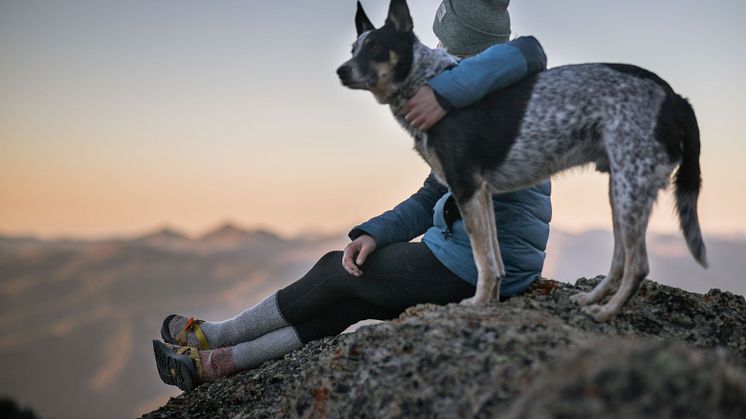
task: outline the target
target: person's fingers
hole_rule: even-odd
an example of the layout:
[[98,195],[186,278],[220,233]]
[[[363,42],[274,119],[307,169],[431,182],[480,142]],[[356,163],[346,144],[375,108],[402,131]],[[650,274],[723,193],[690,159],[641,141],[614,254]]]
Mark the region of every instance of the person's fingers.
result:
[[352,273],[350,268],[349,266],[351,258],[351,255],[350,246],[345,247],[345,248],[343,252],[342,261],[342,265],[345,270],[349,272],[347,273]]
[[362,266],[367,258],[367,257],[371,251],[372,250],[370,246],[364,245],[363,245],[358,254],[356,260],[357,266]]
[[413,107],[413,101],[410,99],[404,106],[401,111],[404,115],[408,115],[411,110]]
[[422,130],[422,127],[426,124],[427,118],[424,116],[420,116],[412,121],[411,124],[418,129]]
[[423,123],[423,125],[419,130],[426,131],[439,122],[446,114],[446,112],[439,108],[429,115]]
[[411,123],[414,123],[415,120],[422,118],[423,114],[423,113],[420,109],[414,108],[416,109],[412,109],[409,113],[405,114],[405,119]]
[[362,272],[355,264],[353,261],[353,258],[357,252],[357,246],[354,244],[349,244],[345,249],[343,253],[343,257],[342,264],[345,270],[352,275],[357,276],[361,276]]
[[358,276],[362,275],[362,271],[356,266],[352,260],[349,261],[343,264],[344,269],[350,274],[354,276]]

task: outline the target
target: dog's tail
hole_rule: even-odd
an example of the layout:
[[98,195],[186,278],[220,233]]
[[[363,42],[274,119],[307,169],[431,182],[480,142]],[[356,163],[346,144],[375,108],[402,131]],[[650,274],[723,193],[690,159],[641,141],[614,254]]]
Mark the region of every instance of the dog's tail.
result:
[[681,164],[676,172],[674,180],[675,188],[676,207],[679,217],[680,225],[691,253],[699,264],[706,268],[708,264],[706,257],[706,249],[703,241],[698,218],[697,203],[701,185],[701,176],[699,160],[700,152],[700,135],[697,121],[694,111],[688,101],[676,94],[676,104],[679,128],[683,131],[681,146],[682,154]]

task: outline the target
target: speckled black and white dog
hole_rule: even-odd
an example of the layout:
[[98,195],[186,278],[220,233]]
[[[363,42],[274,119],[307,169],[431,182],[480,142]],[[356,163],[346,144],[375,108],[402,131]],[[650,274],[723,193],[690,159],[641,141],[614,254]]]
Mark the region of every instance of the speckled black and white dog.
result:
[[[609,191],[615,242],[610,272],[593,291],[574,295],[572,299],[597,321],[606,321],[615,315],[635,292],[649,271],[645,241],[645,235],[650,213],[658,191],[667,186],[672,171],[679,165],[674,181],[678,215],[689,249],[700,264],[706,267],[706,254],[697,217],[697,201],[701,182],[699,162],[700,145],[698,125],[691,105],[658,76],[639,67],[620,64],[591,64],[564,66],[550,69],[488,96],[477,104],[454,110],[426,133],[411,127],[400,112],[404,104],[429,78],[456,64],[456,58],[439,49],[432,50],[420,43],[414,34],[411,16],[404,0],[392,0],[386,22],[381,28],[375,29],[359,3],[355,21],[359,37],[353,45],[352,58],[337,69],[342,83],[349,88],[370,90],[379,102],[390,106],[397,120],[414,137],[415,148],[430,166],[438,179],[452,189],[469,235],[478,271],[478,282],[475,296],[462,302],[469,304],[483,304],[499,295],[500,279],[505,273],[499,249],[490,194],[521,189],[545,180],[553,174],[575,166],[595,163],[597,170],[610,173]],[[619,289],[605,305],[600,304],[621,279]]]

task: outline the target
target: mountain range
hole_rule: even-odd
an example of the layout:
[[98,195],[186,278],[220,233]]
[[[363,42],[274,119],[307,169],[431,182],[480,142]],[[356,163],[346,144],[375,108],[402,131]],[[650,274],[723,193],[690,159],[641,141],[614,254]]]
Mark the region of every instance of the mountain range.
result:
[[[287,239],[265,230],[250,230],[228,223],[193,238],[172,228],[163,228],[134,237],[99,240],[58,239],[43,240],[32,237],[0,236],[0,356],[4,360],[0,383],[0,395],[8,395],[38,412],[41,417],[70,418],[127,418],[155,409],[180,391],[162,384],[155,370],[150,340],[158,338],[161,320],[170,313],[182,313],[209,320],[228,318],[303,275],[324,252],[342,248],[348,240],[343,234],[307,236]],[[681,237],[649,234],[648,247],[651,257],[651,277],[659,282],[698,292],[719,288],[746,295],[746,281],[742,280],[746,265],[746,239],[706,237],[711,269],[701,269],[688,254]],[[610,259],[612,243],[610,232],[593,231],[577,234],[552,231],[544,275],[565,282],[606,273]]]

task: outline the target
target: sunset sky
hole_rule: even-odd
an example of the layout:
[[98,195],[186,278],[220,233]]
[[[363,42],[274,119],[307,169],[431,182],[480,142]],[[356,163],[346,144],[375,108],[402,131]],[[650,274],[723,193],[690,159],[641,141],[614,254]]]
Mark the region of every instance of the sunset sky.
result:
[[[412,141],[397,125],[387,108],[377,104],[369,93],[342,88],[334,71],[347,58],[354,35],[354,0],[294,1],[118,0],[60,1],[0,0],[0,234],[32,234],[40,237],[134,235],[166,224],[194,235],[227,220],[249,227],[264,227],[289,235],[312,231],[340,232],[393,206],[415,191],[430,170],[412,149]],[[544,45],[551,66],[596,61],[636,63],[657,73],[691,101],[700,120],[704,187],[699,211],[705,234],[746,233],[746,46],[746,2],[740,0],[692,1],[514,0],[510,6],[514,35],[535,35]],[[571,231],[611,226],[606,191],[606,177],[591,170],[576,170],[556,178],[553,192],[554,226]],[[439,0],[410,0],[417,35],[429,46],[437,43],[430,26]],[[658,203],[650,230],[675,231],[670,192]],[[388,0],[364,0],[364,5],[375,25],[383,23]]]

